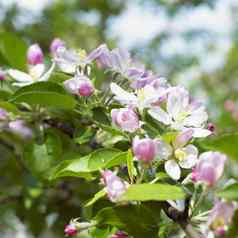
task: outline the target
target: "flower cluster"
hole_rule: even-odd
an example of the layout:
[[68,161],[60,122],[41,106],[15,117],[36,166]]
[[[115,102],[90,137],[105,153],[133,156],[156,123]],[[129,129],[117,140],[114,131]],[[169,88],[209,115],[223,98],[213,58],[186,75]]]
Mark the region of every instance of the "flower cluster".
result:
[[[109,92],[103,92],[102,102],[111,118],[112,128],[121,131],[121,135],[127,135],[128,150],[131,151],[136,170],[134,177],[129,182],[126,176],[119,177],[116,172],[108,169],[101,172],[102,178],[101,180],[109,200],[114,203],[120,203],[122,196],[133,183],[140,183],[144,181],[151,183],[156,182],[156,171],[167,173],[170,183],[193,184],[195,188],[200,186],[207,190],[215,186],[222,176],[227,158],[224,154],[214,151],[199,152],[199,147],[196,143],[196,138],[203,138],[213,135],[215,129],[214,125],[208,122],[208,115],[204,105],[192,97],[184,87],[171,85],[165,78],[154,73],[132,58],[127,51],[119,49],[111,50],[104,44],[88,54],[84,51],[67,48],[66,43],[57,37],[50,45],[51,65],[48,69],[44,61],[44,55],[38,43],[30,46],[27,53],[28,73],[13,69],[5,71],[0,71],[0,80],[4,80],[7,73],[14,81],[12,86],[21,87],[37,82],[49,81],[53,72],[57,70],[71,77],[62,83],[67,92],[73,95],[78,99],[85,97],[89,99],[101,89],[96,89],[90,74],[95,61],[98,68],[107,72],[112,72],[113,78],[110,83]],[[224,235],[236,206],[225,201],[218,201],[210,213],[207,227],[217,235]],[[0,121],[7,121],[8,129],[25,137],[31,137],[31,131],[21,119],[9,120],[7,111],[0,109]],[[67,236],[75,236],[79,230],[77,222],[73,221],[64,228]],[[185,201],[173,201],[169,200],[166,202],[179,211],[185,210]],[[129,237],[122,230],[111,236],[116,238]],[[227,102],[225,107],[231,111],[231,104]],[[120,166],[117,170],[124,170]],[[82,100],[87,104],[87,100]]]

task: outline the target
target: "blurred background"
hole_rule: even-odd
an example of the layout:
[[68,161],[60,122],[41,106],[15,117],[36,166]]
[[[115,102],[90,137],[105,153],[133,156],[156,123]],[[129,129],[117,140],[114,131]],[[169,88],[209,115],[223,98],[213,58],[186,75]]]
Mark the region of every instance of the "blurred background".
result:
[[[190,89],[193,96],[198,98],[207,105],[211,120],[215,125],[218,132],[237,130],[238,115],[238,0],[116,0],[0,0],[0,32],[13,32],[30,44],[37,42],[47,53],[51,42],[54,37],[59,37],[66,41],[69,46],[91,50],[105,41],[111,48],[119,46],[130,50],[132,54],[146,64],[148,68],[167,78],[172,84],[178,83]],[[29,173],[16,183],[17,179],[22,169],[16,166],[14,160],[11,164],[3,160],[0,166],[3,172],[1,180],[3,187],[0,202],[0,237],[6,238],[45,237],[63,237],[63,226],[70,218],[80,216],[81,202],[77,197],[88,199],[93,189],[93,185],[80,183],[80,189],[72,195],[72,188],[64,183],[59,183],[55,189],[50,188],[45,190],[33,179],[28,179]],[[7,186],[11,187],[8,192],[11,196],[4,196]],[[15,174],[6,173],[10,167]]]

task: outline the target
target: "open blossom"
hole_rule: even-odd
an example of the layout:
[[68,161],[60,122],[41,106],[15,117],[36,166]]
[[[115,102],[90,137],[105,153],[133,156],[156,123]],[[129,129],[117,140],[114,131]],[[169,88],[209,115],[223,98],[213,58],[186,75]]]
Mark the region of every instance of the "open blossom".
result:
[[198,162],[192,173],[192,180],[196,182],[201,182],[205,183],[209,186],[214,186],[221,177],[223,173],[224,169],[225,162],[227,158],[225,155],[218,152],[214,152],[208,151],[210,152],[205,152],[200,155]]
[[87,97],[92,95],[94,91],[94,88],[92,83],[89,78],[83,75],[77,75],[73,78],[68,80],[67,79],[64,83],[65,88],[71,93],[80,96]]
[[155,119],[166,125],[170,126],[174,129],[179,131],[183,131],[189,129],[193,129],[193,137],[206,137],[212,133],[208,129],[204,129],[206,123],[208,118],[207,112],[205,110],[204,106],[198,103],[190,101],[188,91],[183,88],[178,86],[179,87],[172,87],[168,93],[167,104],[167,109],[166,107],[167,112],[160,107],[156,107],[152,108],[148,111],[151,116]]
[[112,121],[113,123],[124,131],[131,132],[131,133],[136,131],[136,130],[140,128],[140,124],[138,116],[135,111],[131,108],[121,108],[119,109],[112,109],[111,113]]
[[113,202],[117,202],[126,190],[128,185],[126,185],[128,184],[113,173],[113,172],[109,170],[106,170],[102,172],[102,180],[104,184],[106,187],[106,191],[109,199]]
[[156,156],[157,152],[157,143],[156,141],[149,138],[148,138],[139,139],[139,137],[135,137],[133,141],[133,152],[136,158],[137,159],[139,160],[147,163],[152,161]]
[[38,44],[35,44],[31,45],[28,49],[27,54],[27,58],[28,64],[32,65],[43,64],[43,62],[44,56],[42,51],[39,45]]
[[57,51],[60,47],[65,47],[65,42],[63,41],[59,38],[55,38],[51,43],[50,47],[50,51],[52,55],[55,55]]
[[32,136],[32,130],[28,127],[26,125],[24,121],[19,119],[20,120],[17,120],[9,122],[8,126],[10,131],[22,137],[28,139],[26,138],[31,138]]
[[18,86],[20,87],[32,84],[32,83],[46,81],[49,79],[54,69],[55,65],[54,62],[46,72],[45,67],[46,66],[42,64],[32,65],[34,66],[29,66],[29,72],[27,73],[23,72],[19,70],[12,69],[8,70],[8,74],[14,79],[18,82],[13,83],[14,86]]
[[214,232],[216,236],[224,236],[230,222],[231,222],[232,218],[233,215],[236,208],[234,204],[232,202],[216,201],[214,206],[210,212],[208,220],[208,225],[210,229]]
[[79,50],[77,51],[72,49],[68,49],[64,47],[58,47],[58,48],[54,55],[54,61],[62,72],[72,74],[76,73],[76,72],[79,67],[83,68],[90,62],[87,58],[87,54],[86,53],[84,50]]
[[143,108],[148,108],[153,106],[153,104],[157,104],[164,100],[164,95],[165,97],[169,89],[162,87],[156,88],[151,85],[147,85],[143,88],[136,90],[135,93],[126,91],[116,84],[115,83],[111,83],[110,87],[112,92],[115,96],[114,95],[114,99],[118,101],[122,104],[124,105],[138,107],[140,111],[141,110],[145,109]]
[[180,179],[181,175],[181,171],[180,167],[185,169],[189,169],[193,168],[196,164],[198,160],[198,150],[194,145],[190,144],[186,145],[189,141],[191,139],[192,133],[189,134],[188,132],[184,132],[180,134],[179,134],[175,140],[173,146],[163,141],[162,140],[157,142],[158,154],[158,156],[162,159],[166,160],[165,165],[165,170],[168,175],[173,179],[176,180]]

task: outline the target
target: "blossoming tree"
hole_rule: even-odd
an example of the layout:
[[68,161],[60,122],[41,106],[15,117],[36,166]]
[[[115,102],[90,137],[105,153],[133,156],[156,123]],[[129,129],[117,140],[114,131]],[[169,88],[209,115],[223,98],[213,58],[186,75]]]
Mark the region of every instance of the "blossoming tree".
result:
[[[85,212],[90,210],[89,214],[72,218],[64,230],[66,236],[80,236],[85,233],[90,237],[127,238],[166,237],[168,224],[179,227],[177,237],[188,237],[192,238],[224,236],[237,237],[237,214],[238,184],[235,179],[224,175],[225,166],[238,158],[237,150],[232,145],[238,138],[237,133],[216,135],[215,127],[209,120],[205,106],[195,98],[181,85],[172,85],[165,78],[150,71],[142,64],[136,61],[127,51],[120,49],[111,50],[104,44],[88,54],[83,50],[70,49],[61,39],[56,38],[51,44],[49,56],[46,60],[39,44],[34,44],[22,51],[21,62],[9,61],[0,70],[1,90],[0,116],[2,139],[4,143],[14,149],[14,153],[19,156],[19,161],[33,176],[44,184],[54,187],[57,182],[67,177],[75,177],[80,180],[85,180],[90,184],[96,185],[96,190],[93,196],[81,205]],[[101,83],[97,79],[98,73],[104,73],[104,79]],[[7,49],[8,40],[2,45]],[[16,46],[20,44],[15,37]],[[24,56],[28,60],[25,64]],[[8,60],[7,50],[5,56]]]

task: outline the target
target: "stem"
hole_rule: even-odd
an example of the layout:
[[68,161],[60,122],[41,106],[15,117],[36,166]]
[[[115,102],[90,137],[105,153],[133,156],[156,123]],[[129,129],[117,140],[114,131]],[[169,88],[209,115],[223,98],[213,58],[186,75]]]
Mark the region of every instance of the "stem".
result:
[[143,166],[141,170],[141,173],[139,177],[136,182],[138,184],[142,182],[144,177],[145,171],[145,167]]
[[204,238],[203,236],[196,231],[190,223],[188,223],[188,224],[184,226],[185,225],[180,225],[184,231],[186,235],[186,237],[191,238]]

